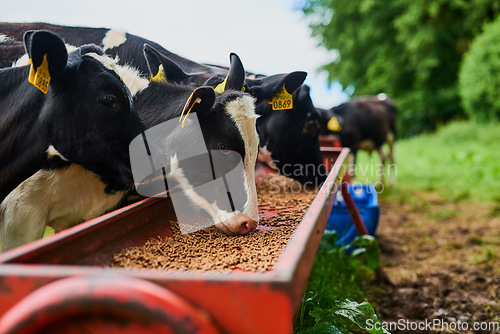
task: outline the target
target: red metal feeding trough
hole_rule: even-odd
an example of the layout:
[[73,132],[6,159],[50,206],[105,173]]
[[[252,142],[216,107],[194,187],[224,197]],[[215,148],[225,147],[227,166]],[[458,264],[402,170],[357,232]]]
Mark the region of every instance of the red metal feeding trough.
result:
[[126,247],[143,245],[149,238],[164,237],[171,233],[168,221],[175,217],[170,198],[150,198],[81,224],[52,236],[0,254],[0,333],[74,332],[74,328],[95,333],[138,333],[142,332],[167,333],[291,333],[294,314],[299,305],[330,212],[344,175],[348,149],[330,149],[324,152],[325,159],[333,162],[328,178],[316,196],[272,270],[263,273],[238,271],[232,273],[142,270],[133,271],[108,267],[114,254]]

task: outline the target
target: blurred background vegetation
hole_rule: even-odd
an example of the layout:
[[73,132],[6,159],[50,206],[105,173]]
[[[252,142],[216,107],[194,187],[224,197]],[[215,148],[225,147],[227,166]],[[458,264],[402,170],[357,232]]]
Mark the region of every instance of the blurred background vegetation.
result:
[[384,1],[370,0],[304,0],[300,6],[308,19],[314,36],[318,38],[321,46],[338,52],[338,57],[321,68],[328,72],[330,83],[337,80],[352,97],[385,93],[394,99],[399,108],[398,137],[410,137],[423,132],[433,131],[441,125],[453,120],[472,118],[482,121],[499,120],[500,113],[500,23],[492,24],[500,12],[500,2],[496,0],[388,0]]

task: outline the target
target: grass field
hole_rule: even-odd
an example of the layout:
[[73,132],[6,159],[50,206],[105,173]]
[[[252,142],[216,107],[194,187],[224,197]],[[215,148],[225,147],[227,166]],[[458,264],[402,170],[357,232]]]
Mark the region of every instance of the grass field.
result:
[[[389,221],[383,221],[377,234],[385,234],[383,242],[393,238],[386,248],[400,245],[401,249],[396,254],[403,254],[395,268],[390,267],[390,273],[394,276],[398,270],[411,272],[419,262],[423,268],[430,267],[431,262],[441,269],[453,266],[453,258],[476,275],[483,277],[484,271],[480,265],[488,266],[491,262],[496,263],[496,256],[486,261],[482,249],[492,249],[494,253],[498,246],[498,238],[491,234],[481,238],[474,227],[483,228],[490,225],[491,219],[500,215],[500,155],[497,151],[500,144],[500,123],[480,124],[470,121],[460,121],[443,126],[436,132],[398,141],[396,145],[396,186],[386,187],[380,192],[381,206],[388,208],[382,220],[390,214],[396,220],[394,225],[403,229],[399,234],[391,235],[394,230]],[[295,324],[295,333],[322,333],[354,329],[335,311],[339,303],[353,301],[360,303],[373,300],[373,292],[381,288],[370,285],[375,272],[360,258],[345,254],[341,248],[330,251],[319,250],[305,294],[300,316]],[[359,152],[356,169],[357,175],[355,182],[374,184],[377,180],[379,158],[377,154],[370,156],[365,152]],[[426,248],[434,236],[436,240],[427,254],[418,247]],[[350,309],[362,314],[364,310],[359,303]],[[428,273],[423,270],[421,280],[433,274],[431,267]],[[471,232],[461,235],[458,227],[463,225],[462,230],[469,228]],[[494,208],[488,212],[478,212],[483,206]],[[469,241],[474,238],[482,239],[479,246]],[[385,255],[385,266],[395,259]],[[435,203],[427,202],[426,198],[440,199]],[[467,262],[468,258],[474,262],[471,269]],[[410,209],[401,213],[402,207]],[[403,215],[410,221],[404,223]],[[387,167],[385,177],[389,180]],[[472,290],[473,295],[480,292]],[[456,229],[458,235],[452,234]],[[433,254],[438,260],[434,261]]]
[[[500,145],[500,123],[479,124],[472,121],[460,121],[443,126],[435,133],[422,135],[408,139],[398,141],[395,148],[396,156],[396,173],[397,185],[392,189],[387,188],[382,192],[382,196],[399,196],[404,199],[416,191],[421,192],[436,192],[447,200],[456,201],[469,200],[477,202],[490,201],[500,202],[500,156],[498,152]],[[365,152],[360,152],[358,156],[357,177],[356,182],[375,182],[377,169],[374,165],[379,163],[378,155],[373,153],[371,157]],[[388,172],[386,167],[386,177]]]

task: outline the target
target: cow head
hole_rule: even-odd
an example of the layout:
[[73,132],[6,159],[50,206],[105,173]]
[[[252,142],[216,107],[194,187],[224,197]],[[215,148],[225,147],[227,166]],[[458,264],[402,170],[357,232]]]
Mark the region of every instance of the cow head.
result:
[[[221,92],[228,87],[235,87],[240,86],[241,77],[244,81],[245,70],[239,57],[234,53],[230,53],[230,69],[224,69],[211,66],[197,65],[204,70],[187,73],[175,62],[166,56],[162,54],[150,45],[144,44],[144,53],[147,59],[147,63],[152,81],[164,81],[172,83],[185,84],[196,86],[206,86],[217,87],[216,92]],[[228,78],[235,82],[227,82]],[[241,83],[240,91],[244,85]]]
[[[164,179],[170,180],[168,187],[170,193],[181,190],[186,201],[195,204],[210,221],[214,222],[219,229],[230,234],[244,234],[254,229],[258,222],[258,213],[254,174],[255,163],[258,151],[258,140],[254,99],[241,91],[244,79],[244,71],[234,71],[229,74],[225,83],[225,90],[217,94],[212,87],[195,87],[170,83],[166,80],[155,80],[161,65],[166,68],[161,55],[152,48],[145,48],[145,55],[151,70],[151,81],[147,88],[138,93],[135,98],[135,105],[146,126],[151,128],[164,124],[181,115],[180,124],[186,123],[186,127],[178,125],[171,131],[165,131],[165,138],[158,141],[165,144],[150,149],[163,157],[159,164],[166,165],[165,170],[154,172],[147,182],[138,186],[138,190],[141,194],[149,186],[148,194],[158,193],[165,190]],[[229,207],[217,200],[214,194],[222,192],[226,197],[231,196]],[[196,122],[200,125],[201,137],[188,128]],[[224,180],[211,186],[205,193],[202,187],[214,180]],[[148,137],[151,129],[147,129],[145,137]],[[237,189],[237,196],[230,190]],[[172,148],[176,154],[171,154]],[[199,152],[192,155],[192,151]],[[239,170],[235,175],[234,170]]]
[[44,134],[50,145],[48,152],[49,156],[58,156],[62,159],[76,163],[99,175],[108,186],[108,190],[120,190],[132,184],[132,178],[128,153],[128,144],[142,129],[142,125],[132,106],[130,93],[126,86],[114,70],[114,63],[109,57],[105,56],[101,49],[94,45],[85,45],[68,54],[64,42],[56,35],[47,31],[28,31],[24,36],[25,47],[32,63],[32,71],[45,68],[46,76],[50,77],[45,103],[40,115]]
[[259,161],[265,162],[271,167],[278,170],[282,174],[293,178],[301,182],[317,186],[326,179],[326,172],[319,147],[320,115],[312,103],[309,93],[309,87],[302,84],[306,76],[306,72],[294,72],[287,74],[281,74],[255,79],[246,79],[246,83],[249,89],[249,93],[257,98],[256,107],[256,113],[262,116],[257,121],[257,127],[260,139]]

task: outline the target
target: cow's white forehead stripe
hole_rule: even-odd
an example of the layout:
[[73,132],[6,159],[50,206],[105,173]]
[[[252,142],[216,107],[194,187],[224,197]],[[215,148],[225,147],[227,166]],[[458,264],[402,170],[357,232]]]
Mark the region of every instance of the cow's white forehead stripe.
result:
[[122,44],[126,41],[126,32],[125,32],[121,30],[114,29],[110,29],[106,34],[103,40],[102,39],[103,50],[105,51],[109,49],[111,49],[118,46]]
[[242,212],[249,217],[255,220],[258,220],[258,210],[256,198],[256,192],[254,174],[255,165],[257,157],[259,140],[256,128],[256,121],[258,117],[255,113],[255,99],[249,95],[242,95],[244,96],[231,101],[226,104],[226,111],[236,125],[243,139],[245,148],[244,166],[245,172],[245,188],[247,192],[247,202]]
[[215,203],[211,203],[205,198],[201,196],[195,191],[193,186],[190,184],[189,180],[185,177],[184,173],[180,167],[179,169],[179,162],[176,154],[170,159],[170,169],[172,172],[168,176],[174,178],[185,192],[188,197],[201,208],[210,214],[211,218],[215,220],[217,216],[216,207],[217,207]]
[[112,70],[116,72],[117,72],[117,60],[110,57],[106,55],[100,55],[96,53],[92,52],[88,53],[86,53],[85,56],[89,56],[97,60],[104,66],[108,69]]
[[114,71],[122,79],[129,89],[132,96],[133,96],[143,89],[148,86],[149,82],[146,78],[141,77],[140,72],[136,69],[130,66],[126,65],[117,65],[118,58],[113,59],[106,55],[99,55],[95,53],[89,53],[85,54],[94,58],[103,64],[107,68]]
[[128,65],[117,65],[115,70],[120,77],[124,82],[130,90],[132,96],[135,96],[139,92],[148,86],[150,82],[149,80],[141,76],[140,71],[135,68]]

